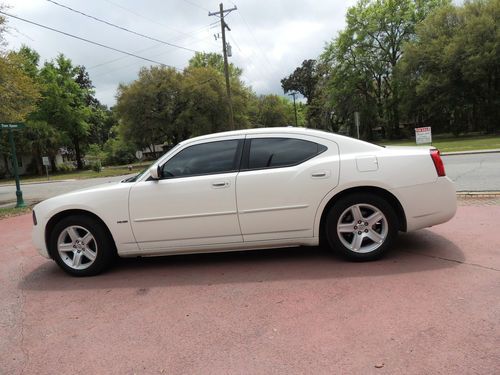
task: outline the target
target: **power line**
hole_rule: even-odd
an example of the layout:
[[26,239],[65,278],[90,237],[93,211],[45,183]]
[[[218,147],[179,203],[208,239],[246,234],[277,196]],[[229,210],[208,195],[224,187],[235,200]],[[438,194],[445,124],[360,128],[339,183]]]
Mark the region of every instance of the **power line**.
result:
[[129,33],[167,45],[185,50],[192,52],[200,52],[193,49],[174,44],[169,42],[165,41],[143,34],[129,29],[115,24],[107,21],[85,13],[65,5],[59,3],[53,0],[45,0],[53,4],[66,9],[73,12],[94,20]]
[[[269,60],[266,55],[262,50],[260,46],[260,44],[257,40],[254,34],[246,20],[242,13],[242,12],[240,7],[238,14],[239,16],[243,21],[246,27],[254,41],[258,51],[260,52],[260,54],[265,60],[267,62],[266,69],[269,67],[273,67],[273,65]],[[233,1],[230,1],[235,7],[236,5]]]
[[150,18],[143,15],[133,10],[116,3],[110,0],[105,0],[105,1],[130,13],[147,20],[163,27],[174,31],[178,33],[178,34],[182,34],[186,36],[189,36],[189,34],[177,29],[162,23]]
[[[93,65],[87,68],[88,70],[97,68],[108,64],[122,60],[127,58],[130,56],[122,56],[117,58]],[[150,47],[135,51],[132,53],[138,53],[150,50],[156,48],[162,44],[156,44]]]
[[173,66],[166,64],[153,60],[125,51],[112,47],[81,37],[59,30],[38,23],[16,16],[7,13],[0,10],[0,14],[23,21],[24,22],[35,25],[42,28],[50,30],[63,35],[95,45],[124,54],[140,59],[157,64],[164,66],[167,66],[179,70],[179,69]]
[[209,9],[204,7],[189,0],[182,0],[185,2],[190,5],[200,9],[204,10],[208,12],[210,12],[210,10]]

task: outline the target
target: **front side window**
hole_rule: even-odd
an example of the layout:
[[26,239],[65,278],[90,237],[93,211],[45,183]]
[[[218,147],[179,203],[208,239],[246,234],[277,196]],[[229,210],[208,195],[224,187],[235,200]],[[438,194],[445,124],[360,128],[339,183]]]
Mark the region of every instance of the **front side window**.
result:
[[299,164],[325,151],[327,147],[313,142],[299,139],[289,138],[264,138],[260,139],[251,139],[248,161],[248,169],[257,169],[279,167],[290,166]]
[[179,152],[164,164],[162,170],[162,178],[172,178],[211,174],[232,172],[238,170],[239,158],[239,140],[229,140],[227,141],[219,141],[200,144],[188,147]]

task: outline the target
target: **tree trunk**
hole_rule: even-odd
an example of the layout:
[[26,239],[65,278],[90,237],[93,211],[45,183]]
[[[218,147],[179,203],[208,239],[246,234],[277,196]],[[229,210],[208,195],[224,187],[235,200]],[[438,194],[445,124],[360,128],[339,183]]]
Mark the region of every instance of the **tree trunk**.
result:
[[84,166],[83,165],[82,157],[81,156],[81,151],[78,137],[74,137],[73,140],[73,142],[75,150],[75,156],[77,164],[77,168],[78,170],[82,170]]

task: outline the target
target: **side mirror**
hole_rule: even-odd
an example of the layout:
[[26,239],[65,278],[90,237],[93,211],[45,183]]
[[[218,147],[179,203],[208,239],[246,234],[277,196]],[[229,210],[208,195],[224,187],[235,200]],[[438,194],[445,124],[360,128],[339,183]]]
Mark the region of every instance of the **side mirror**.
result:
[[159,180],[161,175],[161,168],[158,164],[157,166],[152,166],[149,170],[150,175],[153,180]]

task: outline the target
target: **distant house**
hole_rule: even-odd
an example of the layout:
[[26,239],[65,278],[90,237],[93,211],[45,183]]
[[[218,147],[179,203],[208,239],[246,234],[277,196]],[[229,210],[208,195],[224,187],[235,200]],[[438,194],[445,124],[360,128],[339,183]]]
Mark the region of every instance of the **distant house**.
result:
[[[34,171],[28,171],[28,169],[33,162],[33,158],[32,154],[28,153],[17,153],[18,169],[19,175],[24,175],[28,173]],[[13,167],[11,158],[0,157],[0,178],[7,178],[13,176]],[[61,148],[55,156],[55,162],[56,166],[63,164],[73,163],[72,161],[70,152],[65,148]]]
[[[145,159],[155,159],[159,157],[171,149],[174,146],[167,144],[158,144],[156,145],[148,147],[147,147],[142,150],[144,160]],[[154,152],[156,152],[156,156],[155,157]]]
[[[4,158],[6,157],[0,157],[0,178],[9,177],[13,170],[12,161],[10,157]],[[28,165],[32,162],[32,155],[25,153],[17,155],[18,167],[19,174],[22,175],[26,173]]]

